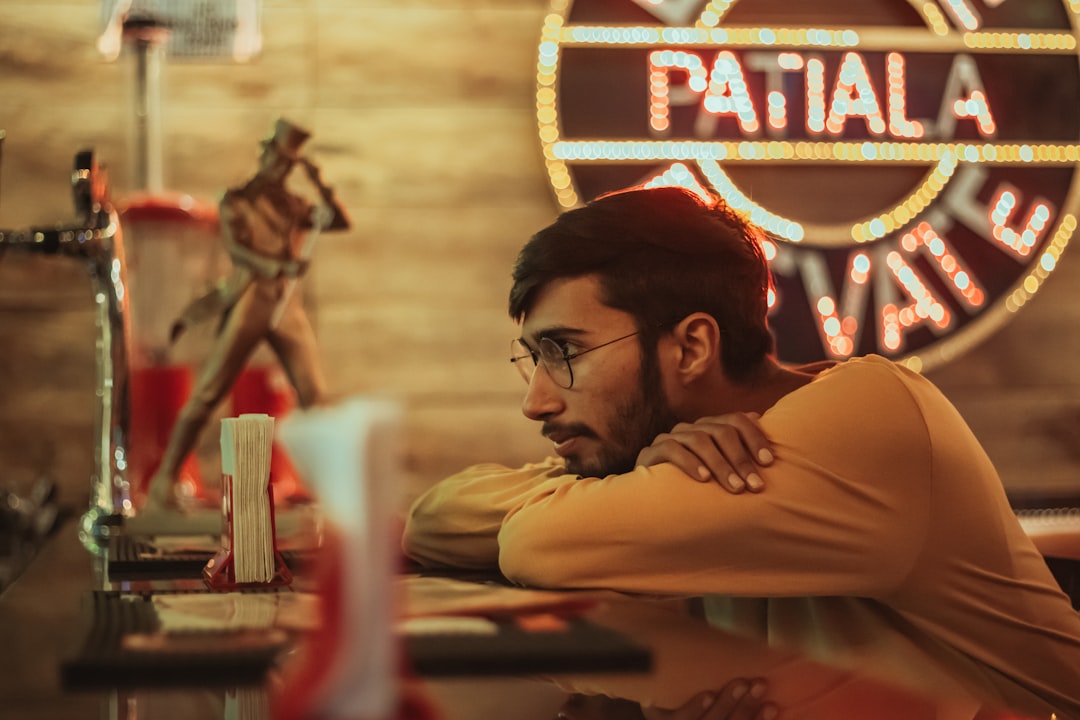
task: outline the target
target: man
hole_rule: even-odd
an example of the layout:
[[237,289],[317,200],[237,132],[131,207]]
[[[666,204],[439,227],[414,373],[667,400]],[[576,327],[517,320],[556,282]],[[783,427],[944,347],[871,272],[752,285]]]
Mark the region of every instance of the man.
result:
[[[955,409],[926,379],[878,356],[854,359],[814,374],[784,368],[773,359],[766,321],[768,274],[753,228],[723,206],[709,206],[681,189],[667,188],[616,193],[564,214],[525,245],[514,270],[509,312],[523,324],[511,358],[528,383],[522,412],[539,423],[560,458],[514,470],[493,465],[476,466],[438,484],[413,504],[404,539],[405,552],[421,564],[500,569],[513,581],[539,587],[612,589],[626,592],[704,596],[708,619],[718,626],[751,628],[770,643],[792,645],[829,662],[862,668],[870,659],[895,679],[927,691],[958,685],[977,699],[1037,715],[1080,716],[1080,620],[1014,517],[991,463]],[[746,451],[765,449],[742,413],[757,413],[771,449],[756,472],[729,474],[727,457],[740,466]],[[713,475],[729,492],[701,481]]]
[[[148,489],[148,507],[160,506],[177,499],[174,481],[183,462],[192,449],[211,412],[226,395],[259,343],[265,339],[277,356],[296,391],[299,405],[306,408],[320,401],[326,389],[318,359],[314,334],[294,285],[307,269],[313,232],[345,230],[350,224],[332,189],[323,183],[318,168],[299,152],[311,133],[283,119],[277,120],[272,137],[263,141],[258,171],[245,185],[227,190],[219,206],[223,243],[233,262],[233,273],[208,295],[193,302],[173,327],[173,340],[190,324],[224,314],[222,325],[194,390],[180,413],[162,460]],[[302,165],[322,200],[317,207],[287,189],[286,179],[297,164]]]

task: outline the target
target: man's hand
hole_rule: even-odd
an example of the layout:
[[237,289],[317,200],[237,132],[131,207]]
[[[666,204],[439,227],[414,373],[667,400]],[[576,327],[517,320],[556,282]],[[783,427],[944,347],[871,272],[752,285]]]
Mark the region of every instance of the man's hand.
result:
[[755,413],[732,413],[727,415],[704,417],[693,423],[679,423],[670,432],[661,434],[637,456],[636,465],[651,466],[667,462],[674,464],[685,473],[703,482],[714,480],[732,493],[740,493],[747,489],[754,493],[764,489],[764,483],[757,471],[757,465],[767,466],[774,460],[769,441],[758,424],[759,415]]
[[776,705],[765,700],[767,685],[763,679],[752,680],[737,678],[730,681],[718,692],[709,691],[700,693],[694,696],[681,707],[673,710],[664,710],[656,708],[642,708],[642,714],[646,720],[773,720],[779,716],[779,710]]

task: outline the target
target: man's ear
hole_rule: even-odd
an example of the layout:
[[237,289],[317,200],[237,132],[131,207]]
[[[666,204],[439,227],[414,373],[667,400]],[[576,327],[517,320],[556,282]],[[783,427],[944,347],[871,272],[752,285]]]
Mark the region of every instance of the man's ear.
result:
[[676,360],[676,371],[684,385],[689,384],[720,366],[721,358],[721,333],[715,318],[706,313],[696,312],[687,316],[672,329],[670,336]]

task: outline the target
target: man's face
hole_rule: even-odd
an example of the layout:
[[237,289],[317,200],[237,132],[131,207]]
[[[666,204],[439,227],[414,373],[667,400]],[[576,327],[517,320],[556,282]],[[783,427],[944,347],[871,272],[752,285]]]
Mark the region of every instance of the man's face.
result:
[[[637,335],[572,359],[573,385],[569,390],[554,382],[542,362],[537,367],[522,405],[524,415],[542,423],[541,432],[553,442],[555,452],[565,459],[569,471],[582,476],[599,477],[632,470],[638,453],[660,433],[671,430],[676,421],[664,395],[654,348],[643,354]],[[602,304],[600,283],[593,275],[584,277],[556,281],[540,290],[522,325],[522,340],[534,350],[543,337],[551,338],[573,355],[636,331],[631,315]]]

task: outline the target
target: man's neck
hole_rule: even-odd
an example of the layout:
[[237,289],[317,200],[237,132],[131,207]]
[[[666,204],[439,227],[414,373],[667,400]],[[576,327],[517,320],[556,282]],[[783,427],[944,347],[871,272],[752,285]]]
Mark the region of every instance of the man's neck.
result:
[[702,406],[689,409],[688,415],[695,415],[692,420],[711,415],[718,415],[733,412],[752,412],[763,414],[785,396],[803,387],[814,379],[814,375],[786,368],[769,358],[764,361],[759,369],[749,378],[738,383],[722,376],[710,387],[698,394]]

